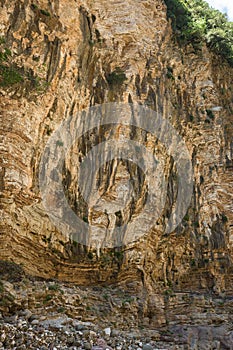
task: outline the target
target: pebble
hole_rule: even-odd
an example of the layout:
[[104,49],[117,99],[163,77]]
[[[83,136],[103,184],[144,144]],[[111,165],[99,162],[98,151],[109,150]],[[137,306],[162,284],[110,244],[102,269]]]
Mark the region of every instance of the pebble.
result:
[[39,320],[35,319],[31,321],[31,324],[34,325],[38,325],[39,324]]
[[111,334],[111,328],[109,327],[105,328],[104,331],[105,335],[110,336]]
[[84,349],[89,350],[93,349],[92,348],[92,346],[90,342],[86,342],[88,343],[84,343]]
[[153,350],[153,348],[150,344],[146,344],[144,345],[143,345],[142,349],[145,350]]

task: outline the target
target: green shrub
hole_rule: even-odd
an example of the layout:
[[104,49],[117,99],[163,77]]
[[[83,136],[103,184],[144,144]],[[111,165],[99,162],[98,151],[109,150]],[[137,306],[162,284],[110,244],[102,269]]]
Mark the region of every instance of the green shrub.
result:
[[22,68],[17,67],[17,66],[13,61],[12,53],[10,49],[5,45],[6,41],[4,37],[0,37],[0,87],[7,87],[24,82],[24,85],[30,85],[31,89],[36,89],[36,91],[42,93],[46,91],[49,85],[49,83],[44,79],[37,76],[32,75],[30,71],[26,71]]
[[56,144],[57,146],[62,147],[63,146],[63,142],[61,140],[57,140]]
[[192,267],[196,266],[196,263],[195,259],[191,259],[190,264],[191,268]]
[[208,109],[206,111],[207,116],[211,119],[214,119],[214,112],[213,114],[212,110]]
[[222,214],[222,222],[224,223],[228,222],[228,219],[226,215],[224,214]]
[[164,295],[169,296],[173,294],[173,293],[172,289],[167,289],[164,291]]
[[[9,58],[10,58],[12,54],[10,49],[9,48],[5,48],[0,50],[0,86],[5,87],[19,83],[23,81],[23,77],[22,76],[13,66],[14,65],[9,64]],[[4,44],[5,43],[5,39],[1,38],[0,41],[0,45]]]
[[54,291],[58,291],[59,289],[59,285],[57,284],[52,284],[54,285],[49,285],[48,289]]
[[192,44],[194,48],[200,48],[202,43],[205,42],[210,49],[217,54],[222,56],[233,67],[233,22],[228,22],[227,16],[219,11],[212,8],[203,0],[165,0],[167,7],[167,17],[171,19],[173,31],[177,40],[181,44]]
[[172,67],[169,67],[168,65],[167,70],[167,75],[166,73],[167,78],[174,80],[173,71]]
[[50,17],[51,16],[49,12],[47,10],[41,9],[40,8],[40,13],[45,16]]
[[118,260],[122,260],[124,256],[124,252],[122,251],[114,251],[114,257]]
[[37,10],[38,8],[39,7],[35,4],[31,4],[31,8],[34,10]]
[[4,51],[0,51],[0,62],[7,61],[8,59],[11,55],[11,51],[7,48],[5,48]]
[[106,300],[110,299],[109,298],[108,294],[103,294],[103,298]]
[[4,36],[0,36],[0,45],[3,44],[5,44],[6,41]]
[[47,80],[39,77],[40,76],[36,76],[30,79],[32,81],[33,85],[33,86],[38,93],[42,93],[46,91],[50,84],[46,81]]
[[52,301],[53,295],[49,294],[48,293],[45,297],[43,302],[44,304],[50,301],[51,299]]
[[88,252],[87,257],[89,258],[87,259],[93,260],[94,256],[92,252]]
[[125,80],[127,80],[126,76],[124,72],[121,68],[117,67],[116,68],[112,73],[108,74],[106,78],[108,83],[110,86],[111,87],[115,86],[119,86],[123,84]]
[[64,313],[65,312],[65,308],[63,307],[59,307],[57,310],[58,313]]
[[171,288],[172,288],[173,284],[172,281],[168,280],[167,281],[167,286]]
[[0,66],[0,86],[4,86],[5,87],[19,83],[23,81],[23,79],[22,75],[13,68],[11,67],[4,66]]
[[4,291],[4,287],[2,281],[0,281],[0,293],[3,293]]
[[83,216],[83,221],[86,223],[88,223],[88,217],[87,216]]

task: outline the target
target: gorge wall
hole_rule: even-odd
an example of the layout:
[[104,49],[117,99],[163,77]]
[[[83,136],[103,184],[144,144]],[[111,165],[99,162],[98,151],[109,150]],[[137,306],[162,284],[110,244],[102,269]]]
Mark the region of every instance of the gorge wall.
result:
[[[232,263],[233,243],[233,150],[232,137],[233,131],[232,68],[219,57],[213,55],[204,44],[197,50],[190,46],[180,48],[173,38],[171,24],[167,19],[165,4],[161,0],[127,1],[56,0],[52,1],[7,0],[0,2],[1,65],[0,88],[1,104],[0,143],[0,194],[1,198],[0,255],[2,260],[11,260],[23,266],[26,271],[32,275],[83,284],[118,283],[139,291],[143,287],[150,293],[193,291],[216,293],[220,295],[231,295],[233,290],[233,267]],[[77,165],[85,156],[92,146],[110,137],[110,130],[125,134],[131,133],[131,138],[139,142],[156,154],[162,163],[168,183],[165,207],[159,219],[149,232],[133,244],[113,249],[103,247],[98,250],[87,248],[61,233],[50,220],[42,204],[38,178],[40,160],[47,141],[63,120],[83,109],[109,102],[138,103],[146,106],[169,120],[184,140],[190,153],[194,174],[194,185],[191,203],[181,223],[172,233],[166,234],[164,228],[177,192],[176,171],[173,160],[154,136],[141,130],[117,130],[117,126],[102,128],[96,137],[90,132],[78,140],[77,147],[68,155],[63,171],[64,187],[70,205],[80,218],[86,221],[94,220],[104,227],[112,223],[108,211],[91,212],[79,194],[77,186]],[[132,193],[136,193],[134,203],[128,195],[124,203],[125,209],[117,202],[113,223],[126,223],[142,209],[146,188],[142,172],[132,162],[116,160],[105,164],[100,170],[99,179],[101,196],[109,209],[117,200],[118,185],[133,178]]]

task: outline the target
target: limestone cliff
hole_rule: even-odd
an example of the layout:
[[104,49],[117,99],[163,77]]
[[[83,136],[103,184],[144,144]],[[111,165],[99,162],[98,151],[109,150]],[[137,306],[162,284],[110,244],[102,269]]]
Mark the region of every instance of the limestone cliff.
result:
[[[1,229],[0,234],[0,259],[11,260],[22,265],[32,275],[54,278],[86,285],[98,283],[119,283],[140,292],[144,287],[149,296],[147,313],[153,305],[156,313],[162,302],[162,293],[190,292],[215,293],[228,296],[233,292],[233,267],[232,263],[233,245],[233,150],[232,137],[233,131],[232,68],[219,57],[210,52],[204,44],[198,51],[191,45],[182,48],[173,40],[171,24],[167,19],[165,3],[160,0],[127,1],[97,0],[50,0],[2,0],[0,13],[1,57],[0,93],[1,97],[0,152]],[[88,221],[95,220],[95,214],[89,210],[77,188],[77,165],[92,147],[102,141],[111,139],[110,130],[122,133],[131,133],[131,138],[152,150],[161,159],[168,182],[165,208],[153,228],[134,244],[112,249],[102,248],[98,251],[81,245],[59,231],[50,220],[42,204],[38,179],[39,165],[46,143],[62,121],[86,108],[109,102],[135,103],[147,106],[169,120],[185,142],[190,153],[194,175],[194,185],[191,203],[181,223],[173,232],[166,234],[164,229],[177,193],[176,169],[173,161],[160,142],[152,135],[139,130],[120,130],[108,127],[99,131],[96,135],[90,132],[80,139],[66,161],[63,171],[63,184],[69,204],[81,219]],[[135,202],[127,198],[125,208],[115,209],[114,224],[128,223],[141,209],[146,191],[146,185],[141,171],[130,161],[107,162],[100,170],[99,179],[101,197],[113,206],[119,182],[133,179],[132,190],[136,193]],[[103,211],[96,217],[106,228],[111,221],[108,212]]]

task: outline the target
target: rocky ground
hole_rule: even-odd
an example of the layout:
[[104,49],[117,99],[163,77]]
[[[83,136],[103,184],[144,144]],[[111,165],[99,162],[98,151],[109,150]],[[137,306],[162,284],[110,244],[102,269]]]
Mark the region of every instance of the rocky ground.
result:
[[[1,279],[0,288],[0,350],[14,350],[32,349],[45,350],[68,349],[72,350],[85,349],[99,350],[124,349],[148,350],[159,349],[190,349],[194,350],[221,349],[233,349],[233,338],[232,313],[233,299],[229,297],[212,296],[195,295],[191,296],[183,293],[182,298],[184,307],[175,302],[176,296],[166,295],[166,300],[170,300],[165,311],[168,319],[158,327],[140,311],[145,300],[140,299],[138,295],[125,290],[118,286],[100,286],[84,287],[63,283],[53,280],[40,280],[25,275],[21,267],[12,263],[0,262],[0,275]],[[157,321],[162,317],[158,312]]]
[[[132,315],[134,299],[126,293],[116,288],[100,288],[96,287],[87,289],[51,281],[34,281],[26,278],[19,282],[2,281],[2,288],[1,306],[2,312],[0,322],[1,338],[0,349],[38,349],[42,350],[53,349],[94,349],[98,350],[105,349],[141,349],[148,350],[158,348],[153,340],[159,337],[159,333],[136,327],[136,322]],[[112,308],[124,309],[129,311],[128,317],[120,317],[117,321],[115,309],[112,314],[108,319],[108,313],[111,313],[111,303],[113,303]],[[124,327],[121,321],[125,322]]]

